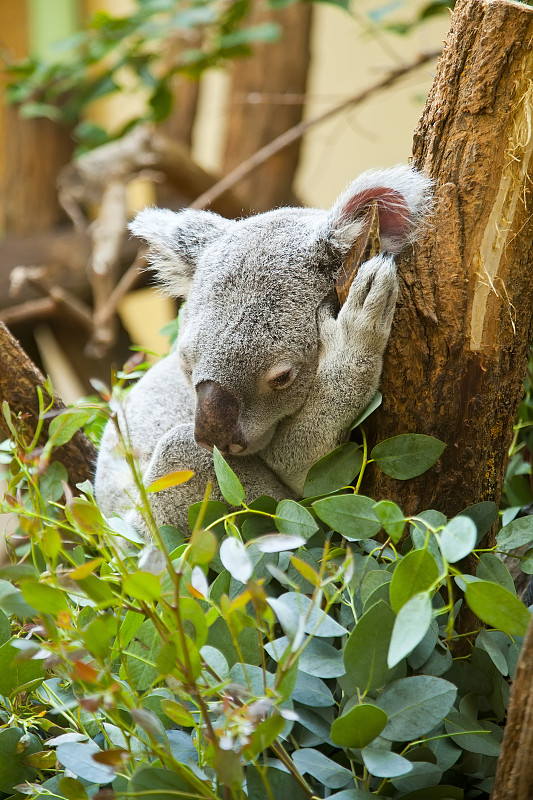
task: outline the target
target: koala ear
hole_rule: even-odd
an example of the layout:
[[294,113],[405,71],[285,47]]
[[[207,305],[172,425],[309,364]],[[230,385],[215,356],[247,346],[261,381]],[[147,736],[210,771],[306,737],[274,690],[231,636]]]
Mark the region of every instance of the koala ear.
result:
[[234,223],[212,212],[186,209],[177,213],[167,209],[145,208],[133,220],[128,226],[132,234],[144,240],[149,244],[148,259],[170,296],[186,298],[198,259],[203,250],[217,238],[227,232]]
[[332,245],[343,251],[347,251],[361,231],[362,222],[367,207],[375,199],[378,203],[381,242],[384,251],[392,254],[399,253],[408,242],[414,240],[417,230],[425,219],[431,208],[431,193],[432,181],[414,168],[400,164],[385,170],[369,170],[358,177],[339,197],[330,211],[328,220],[329,228],[328,238]]

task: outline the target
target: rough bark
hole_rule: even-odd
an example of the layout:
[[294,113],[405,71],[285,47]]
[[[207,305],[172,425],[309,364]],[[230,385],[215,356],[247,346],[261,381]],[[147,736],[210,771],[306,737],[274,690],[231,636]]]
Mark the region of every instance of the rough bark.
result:
[[[275,22],[282,28],[279,42],[254,45],[253,55],[244,62],[235,62],[232,66],[232,83],[225,154],[223,172],[227,173],[266,144],[301,121],[303,107],[301,96],[305,93],[309,54],[309,40],[312,10],[312,3],[295,3],[280,10],[253,8],[249,23]],[[294,202],[292,185],[299,158],[300,144],[299,140],[275,156],[240,185],[243,196],[252,199],[254,212],[261,212],[280,205]],[[281,105],[278,98],[292,96],[295,102]]]
[[[12,416],[22,413],[29,437],[31,437],[36,427],[39,411],[36,387],[41,386],[46,399],[48,395],[44,389],[44,377],[22,349],[19,344],[6,327],[0,321],[0,361],[2,365],[0,372],[0,404],[7,400]],[[61,462],[66,468],[72,485],[91,478],[96,456],[95,448],[87,437],[78,431],[70,442],[53,450],[52,459]],[[11,435],[2,414],[0,412],[0,431],[6,438]],[[65,407],[60,399],[56,397],[53,406],[53,410],[60,410]],[[39,444],[44,444],[49,423],[45,422]]]
[[384,401],[370,428],[371,443],[408,431],[436,436],[448,445],[437,466],[419,478],[403,483],[387,477],[375,468],[368,478],[364,492],[376,498],[394,498],[408,514],[432,507],[451,515],[472,504],[484,500],[499,501],[516,412],[520,401],[532,332],[533,284],[530,273],[533,254],[533,202],[528,175],[532,157],[531,110],[533,66],[533,8],[503,0],[463,0],[457,4],[445,48],[438,65],[434,83],[414,137],[414,164],[435,179],[435,213],[420,244],[400,265],[401,293],[381,382]]
[[533,786],[533,685],[531,679],[533,668],[533,620],[529,627],[520,655],[512,688],[501,753],[498,763],[494,787],[490,800],[530,800]]

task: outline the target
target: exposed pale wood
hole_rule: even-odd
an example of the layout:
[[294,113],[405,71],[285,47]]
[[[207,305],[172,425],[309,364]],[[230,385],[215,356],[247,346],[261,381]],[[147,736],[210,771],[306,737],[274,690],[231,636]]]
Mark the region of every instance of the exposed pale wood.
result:
[[513,423],[520,399],[532,332],[533,296],[533,203],[530,178],[532,163],[531,103],[533,94],[533,8],[504,0],[462,0],[456,6],[446,46],[437,67],[434,83],[414,137],[414,163],[436,180],[436,210],[422,242],[399,265],[401,292],[382,376],[383,405],[369,424],[371,444],[408,431],[440,437],[448,446],[435,468],[417,479],[401,483],[374,469],[363,490],[372,497],[395,499],[408,514],[433,507],[451,515],[483,499],[499,502]]
[[[0,404],[6,400],[14,417],[18,412],[25,414],[25,421],[30,437],[35,428],[39,414],[36,386],[44,387],[44,377],[23,350],[4,324],[0,322],[0,361],[2,365],[0,372]],[[72,485],[91,478],[96,456],[94,446],[84,434],[78,431],[70,442],[54,450],[52,458],[64,464],[67,470]],[[0,431],[8,438],[10,434],[2,414],[0,414]],[[59,410],[65,407],[59,398],[55,398],[53,409]],[[45,443],[48,424],[45,420],[40,443]]]
[[[312,3],[294,3],[282,9],[274,10],[258,3],[252,6],[249,23],[275,22],[281,26],[281,38],[277,43],[254,44],[252,56],[243,61],[237,60],[232,66],[232,84],[223,172],[227,173],[280,134],[297,124],[302,118],[303,105],[271,104],[268,100],[268,94],[305,94],[309,54],[309,36],[311,27]],[[293,202],[292,184],[299,158],[300,142],[296,141],[283,151],[279,152],[266,164],[245,180],[240,187],[244,196],[252,199],[254,212],[258,212]]]

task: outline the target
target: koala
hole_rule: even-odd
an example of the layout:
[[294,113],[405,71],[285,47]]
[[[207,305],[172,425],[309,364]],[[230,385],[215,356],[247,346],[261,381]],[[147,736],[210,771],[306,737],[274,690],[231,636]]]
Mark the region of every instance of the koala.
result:
[[[170,296],[185,299],[177,341],[171,353],[149,370],[126,397],[122,422],[138,460],[145,485],[171,472],[190,468],[195,473],[190,482],[152,494],[152,509],[156,523],[186,527],[189,504],[202,499],[208,481],[213,482],[213,498],[220,498],[211,453],[215,445],[242,481],[248,502],[266,493],[278,499],[301,496],[308,469],[325,454],[347,440],[351,424],[368,404],[377,390],[397,297],[397,282],[394,256],[413,241],[430,204],[431,182],[418,171],[402,164],[389,169],[365,172],[344,191],[329,210],[306,208],[281,208],[248,218],[229,220],[208,211],[147,208],[139,213],[129,227],[133,234],[148,242],[150,263]],[[135,510],[136,492],[113,425],[109,422],[102,439],[95,475],[95,495],[104,514],[126,513],[141,528]],[[361,265],[344,304],[340,309],[334,290],[334,282],[361,228],[368,203],[377,200],[383,252]]]

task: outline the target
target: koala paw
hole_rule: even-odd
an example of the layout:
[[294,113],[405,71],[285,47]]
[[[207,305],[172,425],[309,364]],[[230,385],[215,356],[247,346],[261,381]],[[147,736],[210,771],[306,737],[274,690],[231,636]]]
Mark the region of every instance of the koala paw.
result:
[[361,267],[353,282],[347,299],[339,314],[338,321],[345,329],[345,333],[353,340],[353,336],[359,337],[365,332],[376,334],[387,339],[390,333],[398,292],[395,263],[393,257],[380,254],[366,262]]

